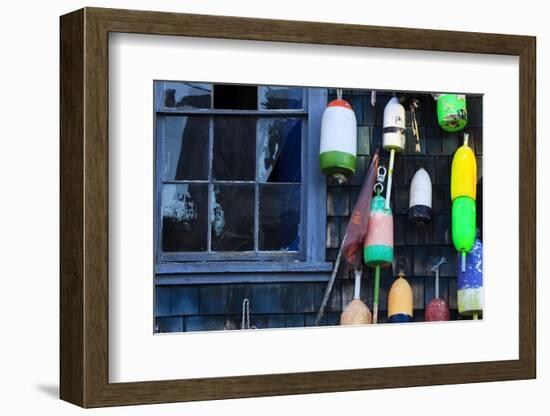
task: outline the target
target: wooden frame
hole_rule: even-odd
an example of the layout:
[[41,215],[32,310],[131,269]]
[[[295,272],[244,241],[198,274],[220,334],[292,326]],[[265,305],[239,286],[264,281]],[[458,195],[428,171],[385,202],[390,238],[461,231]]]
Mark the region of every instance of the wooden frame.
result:
[[[301,234],[305,237],[300,250],[291,252],[263,251],[255,250],[237,253],[219,252],[207,252],[164,253],[160,250],[158,242],[156,250],[157,273],[164,273],[180,269],[175,262],[190,262],[190,268],[193,273],[207,272],[219,273],[221,268],[224,272],[258,272],[258,267],[268,272],[286,271],[290,263],[276,263],[280,259],[300,260],[298,264],[293,264],[295,273],[304,268],[311,272],[324,272],[327,278],[332,268],[330,263],[324,261],[323,251],[324,247],[310,247],[315,244],[307,238],[308,232],[321,234],[325,228],[326,206],[322,204],[326,195],[322,174],[316,169],[312,172],[308,172],[308,166],[318,166],[318,160],[306,160],[316,156],[314,142],[306,140],[310,130],[314,128],[317,135],[320,126],[322,113],[316,111],[311,115],[309,109],[311,98],[320,97],[316,100],[320,106],[322,93],[314,89],[304,89],[302,93],[305,108],[298,110],[225,110],[203,109],[185,109],[165,111],[158,98],[162,93],[160,82],[155,84],[157,100],[155,109],[157,128],[162,129],[166,114],[186,116],[201,115],[211,118],[217,116],[247,116],[261,118],[273,118],[280,117],[300,119],[302,123],[301,136],[302,157],[301,164],[304,174],[299,184],[302,188],[301,195]],[[163,181],[157,171],[156,186],[157,210],[160,210],[160,188],[163,183],[178,183],[178,181]],[[260,259],[271,260],[274,264],[266,263],[259,264],[251,263],[247,264],[242,260],[258,260]],[[155,237],[158,241],[161,227],[157,216],[155,216],[155,229],[157,233]],[[157,156],[163,153],[159,150],[161,145],[157,139]],[[255,223],[255,240],[257,240],[258,225]],[[310,223],[307,218],[308,210],[313,217]],[[318,189],[310,190],[310,183]],[[259,201],[255,201],[255,210]],[[234,262],[240,262],[236,268]],[[259,183],[256,177],[253,182]],[[207,183],[211,178],[202,182]],[[160,133],[156,132],[158,138]]]
[[[60,323],[61,399],[87,407],[326,392],[536,378],[536,141],[535,135],[536,117],[536,42],[535,37],[289,21],[137,11],[86,8],[61,17],[61,214]],[[521,195],[519,227],[520,233],[519,272],[519,360],[332,371],[129,383],[108,383],[108,36],[109,32],[120,32],[249,40],[289,42],[513,55],[519,57],[520,75],[520,178],[518,191]]]

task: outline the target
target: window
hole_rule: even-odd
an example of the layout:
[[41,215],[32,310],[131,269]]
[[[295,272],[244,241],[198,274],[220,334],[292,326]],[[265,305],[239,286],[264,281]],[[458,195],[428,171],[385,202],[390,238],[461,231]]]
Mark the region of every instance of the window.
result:
[[332,265],[324,261],[325,237],[325,183],[318,167],[318,151],[320,120],[327,101],[326,89],[156,81],[155,86],[156,211],[155,215],[157,280],[162,279],[175,283],[222,278],[235,280],[252,278],[274,280],[314,280],[325,276]]

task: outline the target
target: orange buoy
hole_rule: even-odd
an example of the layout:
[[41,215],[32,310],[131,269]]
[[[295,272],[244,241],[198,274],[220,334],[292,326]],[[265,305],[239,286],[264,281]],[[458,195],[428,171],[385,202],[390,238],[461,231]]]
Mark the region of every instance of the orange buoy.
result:
[[370,310],[364,302],[359,299],[353,299],[345,308],[341,315],[340,324],[343,325],[351,325],[372,324],[372,315]]
[[412,289],[408,282],[404,277],[404,273],[400,271],[397,278],[392,285],[388,297],[388,319],[390,323],[411,322],[413,318],[413,300]]
[[360,299],[360,291],[362,270],[355,270],[355,277],[354,298],[345,308],[341,315],[340,324],[343,325],[350,325],[371,324],[373,321],[371,312],[367,305]]

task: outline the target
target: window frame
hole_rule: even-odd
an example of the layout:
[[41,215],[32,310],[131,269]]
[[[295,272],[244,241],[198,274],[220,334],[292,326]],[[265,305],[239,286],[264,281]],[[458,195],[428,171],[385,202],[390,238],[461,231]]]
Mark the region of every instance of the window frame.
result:
[[[296,87],[303,88],[303,109],[238,110],[189,108],[165,108],[163,100],[165,82],[174,82],[169,80],[154,81],[154,192],[154,263],[156,284],[212,283],[231,282],[276,281],[312,281],[327,280],[333,263],[325,261],[326,209],[326,180],[319,170],[319,147],[321,118],[328,100],[328,88]],[[162,207],[161,203],[163,182],[163,154],[164,122],[167,116],[194,116],[209,117],[209,147],[212,147],[212,133],[213,119],[217,116],[243,116],[259,118],[298,118],[302,120],[301,167],[300,250],[295,251],[199,252],[165,252],[161,251],[162,227]],[[258,233],[257,214],[258,182],[257,171],[254,182],[255,190],[255,225],[254,234]],[[208,180],[199,180],[167,181],[174,183],[208,183],[209,197],[213,184],[209,176]],[[256,165],[260,148],[256,147]],[[214,91],[212,87],[212,104]],[[260,97],[258,92],[258,109]]]

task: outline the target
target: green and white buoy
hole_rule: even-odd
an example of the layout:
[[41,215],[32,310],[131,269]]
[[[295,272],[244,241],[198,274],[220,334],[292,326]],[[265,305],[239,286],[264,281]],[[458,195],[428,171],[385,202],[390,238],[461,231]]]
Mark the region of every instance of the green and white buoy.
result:
[[334,177],[341,184],[346,182],[348,177],[354,174],[356,168],[357,152],[357,123],[354,111],[349,103],[340,98],[329,103],[322,116],[320,146],[320,167],[322,172],[326,175]]

